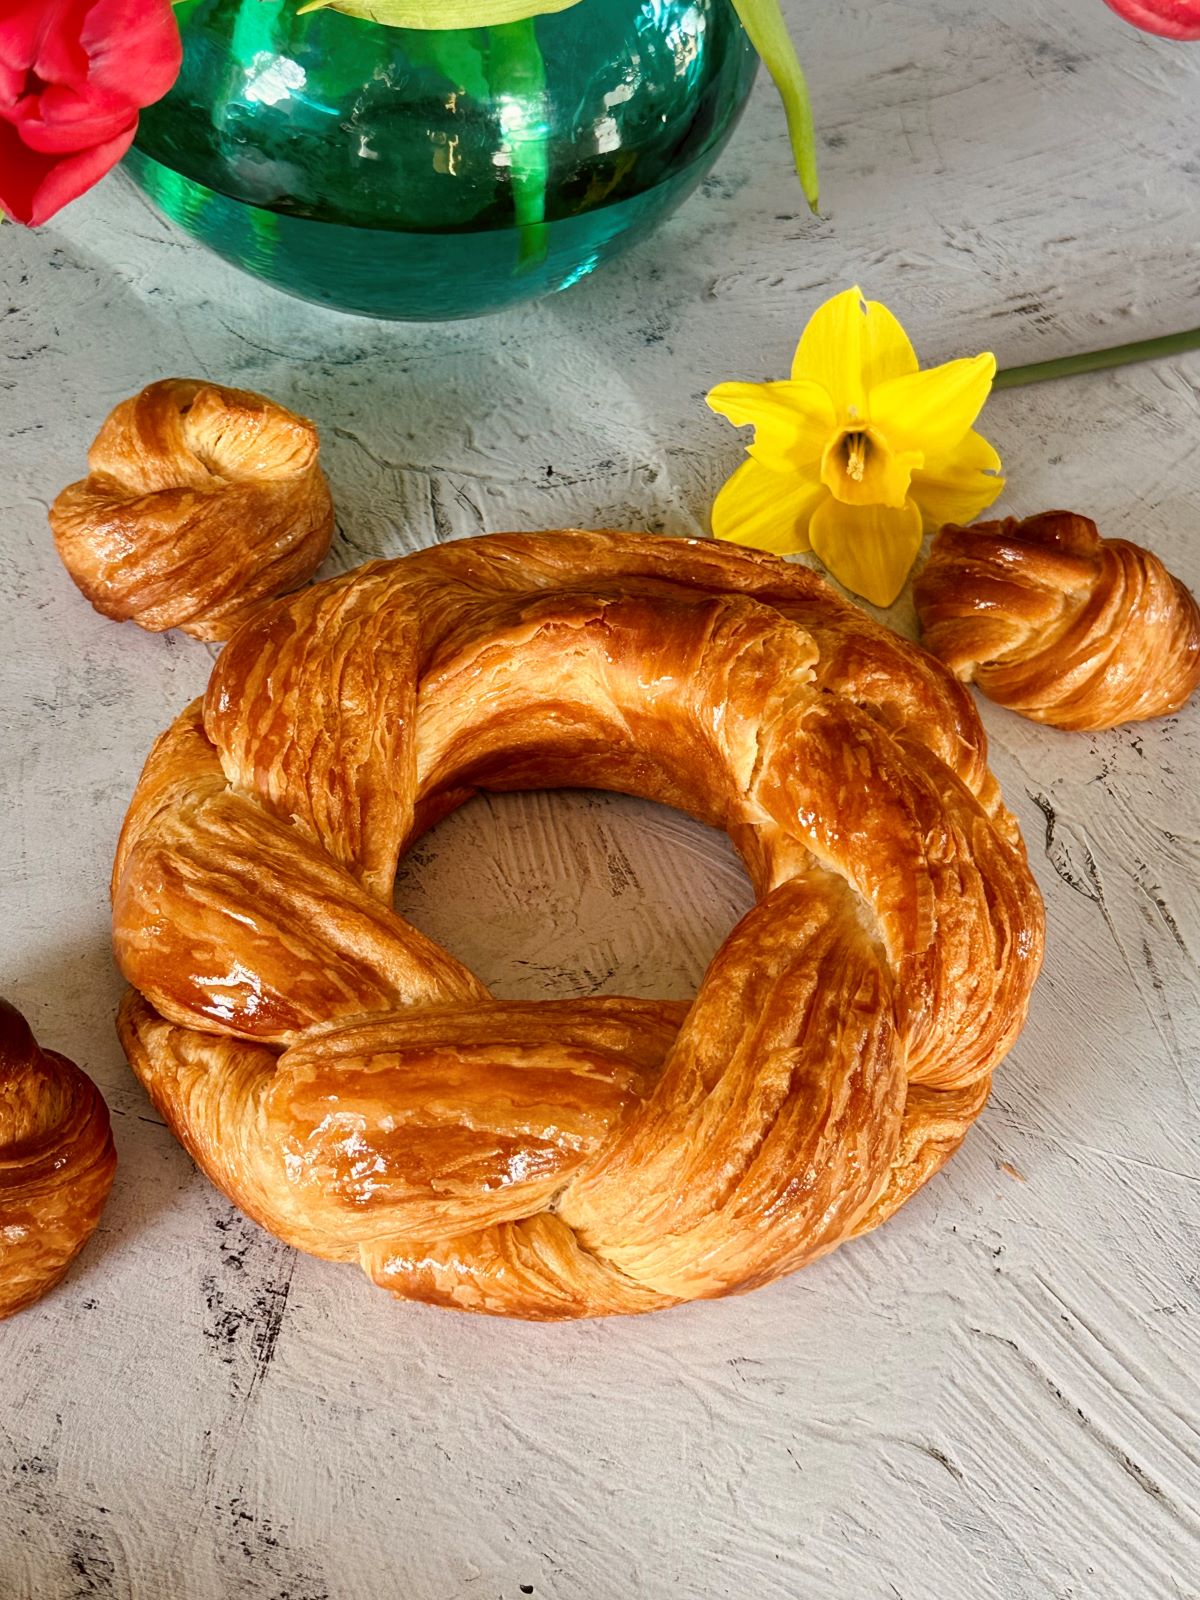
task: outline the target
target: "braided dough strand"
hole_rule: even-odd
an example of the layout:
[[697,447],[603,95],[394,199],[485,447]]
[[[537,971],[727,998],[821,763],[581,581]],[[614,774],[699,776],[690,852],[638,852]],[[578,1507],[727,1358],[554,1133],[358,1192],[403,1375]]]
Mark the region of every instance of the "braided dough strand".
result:
[[[986,766],[986,744],[967,692],[930,658],[871,623],[804,568],[728,547],[627,534],[485,536],[372,566],[263,609],[240,630],[218,661],[203,706],[190,707],[154,748],[127,819],[113,878],[117,958],[134,987],[119,1024],[132,1065],[199,1164],[248,1213],[301,1248],[361,1267],[397,1295],[467,1309],[545,1319],[639,1311],[752,1288],[792,1270],[891,1214],[948,1158],[985,1102],[992,1072],[1020,1029],[1041,957],[1042,910],[1019,837]],[[393,912],[390,895],[398,859],[424,829],[477,791],[548,786],[608,787],[679,807],[730,833],[759,900],[718,951],[691,1006],[616,997],[520,1005],[494,1000],[477,978]]]

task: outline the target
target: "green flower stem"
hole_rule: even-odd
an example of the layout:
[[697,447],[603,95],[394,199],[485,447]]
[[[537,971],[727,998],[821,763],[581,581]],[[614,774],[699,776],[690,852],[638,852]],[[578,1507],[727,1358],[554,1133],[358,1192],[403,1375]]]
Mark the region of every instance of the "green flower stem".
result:
[[[545,261],[548,245],[545,215],[549,170],[545,130],[539,116],[532,126],[506,127],[506,147],[509,155],[516,221],[520,231],[519,270],[528,271]],[[490,27],[489,76],[493,93],[511,92],[515,104],[540,107],[546,91],[545,65],[536,30],[536,18],[526,19]]]
[[1118,346],[1001,370],[996,375],[992,385],[995,390],[1014,388],[1172,356],[1200,349],[1200,329],[1194,329]]
[[[812,110],[805,77],[781,10],[781,0],[731,0],[751,43],[773,78],[783,102],[796,169],[811,210],[818,211],[818,180]],[[330,7],[354,17],[391,26],[439,30],[518,25],[540,15],[569,10],[581,0],[303,0],[299,13]]]
[[819,190],[812,108],[807,83],[780,7],[780,0],[733,0],[734,7],[750,40],[772,77],[783,102],[796,169],[811,212],[818,212]]

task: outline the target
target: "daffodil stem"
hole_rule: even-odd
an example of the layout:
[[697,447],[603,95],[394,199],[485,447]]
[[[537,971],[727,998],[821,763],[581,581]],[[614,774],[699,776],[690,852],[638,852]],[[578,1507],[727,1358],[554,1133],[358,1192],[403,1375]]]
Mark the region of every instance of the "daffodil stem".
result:
[[995,375],[993,389],[1008,389],[1168,357],[1200,349],[1200,329],[1194,329],[1109,348],[1001,370]]

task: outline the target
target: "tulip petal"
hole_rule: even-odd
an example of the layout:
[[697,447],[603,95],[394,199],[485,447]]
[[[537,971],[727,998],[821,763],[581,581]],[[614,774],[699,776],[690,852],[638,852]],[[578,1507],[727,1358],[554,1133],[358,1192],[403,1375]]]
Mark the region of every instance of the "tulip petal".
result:
[[996,368],[995,357],[987,351],[975,357],[951,361],[937,367],[888,380],[872,390],[870,397],[870,417],[873,426],[887,439],[892,450],[922,449],[927,458],[947,453],[970,430],[989,395]]
[[836,426],[833,405],[827,392],[813,382],[773,382],[760,384],[729,382],[716,386],[706,397],[710,408],[737,427],[753,425],[756,431],[753,443],[746,448],[753,459],[775,472],[811,471],[814,476],[819,472],[821,457]]
[[89,83],[96,88],[125,97],[134,109],[149,106],[166,95],[177,79],[182,61],[182,42],[170,0],[96,0],[89,7],[79,38],[89,57]]
[[1155,34],[1177,40],[1193,41],[1200,40],[1200,3],[1196,0],[1106,0],[1110,7],[1127,21],[1140,28]]
[[136,108],[129,100],[92,92],[88,85],[82,94],[69,87],[56,85],[25,101],[14,121],[25,144],[31,149],[43,154],[59,155],[73,153],[116,137],[125,130],[136,115]]
[[968,524],[993,502],[1003,490],[1006,481],[1000,472],[1000,457],[988,441],[972,430],[953,450],[942,456],[929,459],[921,469],[912,475],[911,493],[921,510],[926,531],[935,532],[946,523]]
[[[77,30],[66,27],[73,0],[16,0],[16,4],[0,5],[0,60],[7,66],[25,71],[32,66],[41,65],[46,41],[60,35],[75,39]],[[82,59],[81,51],[75,59]]]
[[29,61],[43,80],[50,83],[82,82],[87,74],[88,56],[79,34],[86,23],[89,0],[52,0],[41,4],[34,0],[34,9],[37,14],[35,50]]
[[846,588],[883,608],[893,604],[919,552],[922,539],[922,513],[911,499],[901,509],[878,506],[848,506],[831,498],[819,506],[811,517],[809,532],[812,548],[827,568]]
[[841,422],[866,419],[867,396],[878,384],[918,372],[918,359],[900,323],[882,303],[865,300],[857,285],[827,300],[811,317],[802,334],[792,365],[792,380],[809,380],[821,385],[832,398]]
[[[177,77],[182,57],[179,32],[169,0],[11,0],[7,6],[0,0],[0,208],[18,220],[37,226],[92,185],[124,155],[135,136],[138,109],[165,95]],[[30,68],[36,75],[33,89],[26,93]]]
[[753,459],[742,464],[721,489],[711,510],[713,536],[727,541],[781,554],[803,552],[809,550],[808,526],[814,510],[828,495],[822,484],[812,479],[772,472]]
[[0,210],[19,222],[32,226],[39,226],[93,185],[123,157],[133,141],[137,126],[136,115],[127,129],[111,140],[66,157],[41,155],[28,149],[9,125],[0,120]]

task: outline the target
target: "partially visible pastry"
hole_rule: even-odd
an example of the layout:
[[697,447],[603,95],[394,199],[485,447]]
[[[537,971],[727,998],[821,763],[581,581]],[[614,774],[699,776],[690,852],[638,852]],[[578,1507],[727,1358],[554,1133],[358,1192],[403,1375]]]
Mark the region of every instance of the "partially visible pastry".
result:
[[40,1048],[21,1014],[0,999],[0,1320],[26,1308],[57,1283],[94,1231],[112,1183],[116,1162],[108,1111],[100,1092],[84,1073],[64,1057]]
[[325,558],[333,531],[333,507],[327,482],[318,462],[319,442],[315,425],[258,394],[192,380],[166,379],[113,409],[89,451],[89,476],[63,490],[51,507],[50,522],[58,551],[72,578],[97,610],[117,620],[131,619],[152,632],[178,627],[199,639],[224,640],[261,603],[305,582]]
[[1092,520],[1068,511],[1048,511],[1023,521],[1008,519],[962,527],[949,524],[939,532],[913,593],[926,647],[964,681],[973,681],[988,698],[1029,718],[1065,729],[1095,730],[1178,711],[1200,683],[1200,608],[1187,588],[1150,552],[1126,540],[1102,538]]

